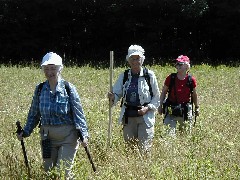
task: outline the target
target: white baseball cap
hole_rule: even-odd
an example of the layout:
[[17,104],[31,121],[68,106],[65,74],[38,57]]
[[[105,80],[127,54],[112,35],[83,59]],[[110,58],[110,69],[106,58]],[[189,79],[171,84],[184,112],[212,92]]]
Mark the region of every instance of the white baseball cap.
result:
[[144,52],[145,52],[143,48],[141,46],[137,45],[131,45],[128,50],[128,55],[126,56],[126,60],[127,60],[133,55],[138,55],[142,58],[145,59]]
[[42,66],[51,64],[58,65],[62,66],[62,58],[60,56],[53,52],[50,52],[48,53],[43,57],[41,65]]

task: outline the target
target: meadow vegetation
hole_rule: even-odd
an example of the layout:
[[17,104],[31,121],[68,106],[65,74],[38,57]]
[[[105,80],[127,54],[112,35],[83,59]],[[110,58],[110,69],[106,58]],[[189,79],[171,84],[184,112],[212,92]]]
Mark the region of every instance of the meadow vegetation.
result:
[[[164,135],[165,128],[162,122],[163,117],[158,114],[156,120],[155,137],[151,157],[148,158],[140,157],[136,150],[130,150],[125,147],[122,137],[122,127],[118,125],[119,105],[113,109],[113,127],[112,132],[111,147],[107,147],[108,117],[108,100],[106,96],[109,86],[109,69],[98,69],[87,66],[79,67],[65,67],[62,74],[64,79],[72,83],[77,87],[89,126],[90,138],[89,148],[95,164],[97,168],[97,173],[93,172],[90,164],[83,148],[78,151],[73,171],[76,175],[76,179],[180,179],[240,179],[240,111],[239,107],[240,85],[240,68],[222,65],[215,67],[205,64],[191,67],[191,73],[197,78],[198,84],[198,91],[200,102],[200,115],[193,130],[192,134],[179,135],[174,139],[169,138]],[[22,126],[24,125],[32,98],[33,92],[37,84],[41,82],[45,79],[43,74],[39,68],[33,67],[7,67],[2,65],[0,68],[0,113],[1,119],[0,124],[1,128],[0,135],[0,179],[27,179],[27,173],[20,143],[17,139],[15,134],[16,128],[15,122],[19,120]],[[37,127],[29,138],[24,139],[31,170],[32,179],[51,179],[43,172],[42,167],[38,129]],[[160,90],[165,77],[170,73],[176,71],[172,66],[159,66],[155,65],[148,68],[154,70],[158,79]],[[117,77],[125,68],[118,67],[114,69],[114,82]]]

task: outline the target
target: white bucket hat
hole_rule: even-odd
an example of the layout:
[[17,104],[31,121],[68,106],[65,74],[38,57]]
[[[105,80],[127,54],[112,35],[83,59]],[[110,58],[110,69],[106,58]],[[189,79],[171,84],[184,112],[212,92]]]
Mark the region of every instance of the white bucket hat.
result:
[[128,55],[126,57],[127,62],[129,58],[133,55],[139,55],[142,60],[144,61],[145,58],[144,53],[145,52],[143,48],[141,46],[137,45],[131,45],[128,50]]
[[46,65],[51,64],[62,66],[63,65],[62,62],[62,58],[58,55],[56,53],[50,52],[48,53],[43,57],[41,65],[42,66]]

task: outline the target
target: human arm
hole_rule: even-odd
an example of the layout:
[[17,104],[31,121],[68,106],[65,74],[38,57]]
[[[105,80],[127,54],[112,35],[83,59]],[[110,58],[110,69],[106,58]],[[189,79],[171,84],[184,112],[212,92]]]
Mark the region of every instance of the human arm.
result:
[[[157,111],[157,109],[159,105],[160,102],[159,95],[160,94],[158,84],[157,79],[153,71],[149,70],[148,72],[150,77],[150,82],[152,90],[152,98],[150,95],[150,86],[149,89],[149,96],[146,98],[148,103],[145,107],[147,108],[142,108],[144,112],[145,110],[146,112],[144,114],[149,110]],[[145,92],[144,94],[146,94]],[[146,103],[146,100],[145,101]]]
[[[142,107],[138,112],[139,115],[145,115],[149,110],[153,111],[157,111],[157,109],[159,105],[160,102],[159,95],[160,94],[158,84],[157,79],[153,71],[149,70],[148,71],[148,75],[149,77],[144,77],[146,83],[141,83],[142,87],[141,86],[142,90],[140,93],[144,93],[139,96],[144,98],[140,98],[140,99],[141,104],[148,103],[144,106],[142,106]],[[148,80],[150,78],[150,85],[148,81]],[[141,101],[142,99],[142,103]]]
[[113,87],[113,92],[108,92],[108,97],[110,102],[112,106],[117,104],[117,102],[121,99],[123,92],[123,78],[124,74],[122,74],[124,73],[120,74],[118,78]]
[[198,97],[197,93],[196,88],[193,88],[193,94],[192,95],[193,101],[195,108],[195,115],[198,116],[199,116],[199,106]]
[[39,85],[37,85],[35,89],[31,104],[28,114],[27,120],[26,124],[23,129],[23,132],[21,133],[22,137],[26,137],[30,136],[30,135],[35,127],[39,124],[40,119],[39,102],[39,98],[38,91]]
[[164,85],[163,86],[162,91],[160,97],[160,106],[158,107],[158,111],[161,116],[163,112],[163,103],[166,97],[166,95],[168,91],[168,86]]
[[79,135],[81,134],[83,138],[82,145],[87,145],[87,141],[89,136],[88,131],[87,123],[86,120],[82,106],[80,98],[78,93],[76,89],[73,85],[69,83],[70,89],[71,89],[70,93],[70,102],[71,110],[73,118],[74,123]]

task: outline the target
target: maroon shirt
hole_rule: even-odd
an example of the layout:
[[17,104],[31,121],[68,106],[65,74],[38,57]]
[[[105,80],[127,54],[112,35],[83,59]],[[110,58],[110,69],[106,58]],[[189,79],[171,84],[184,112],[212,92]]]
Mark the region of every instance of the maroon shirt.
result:
[[[187,85],[188,79],[188,74],[186,74],[186,78],[185,76],[184,80],[179,80],[176,75],[175,80],[175,87],[173,84],[171,90],[171,95],[170,93],[169,99],[172,103],[178,103],[178,104],[182,103],[186,103],[190,102],[190,89]],[[166,79],[164,84],[169,87],[170,86],[171,76],[170,74]],[[193,89],[194,88],[198,85],[197,84],[195,77],[192,76]],[[176,90],[176,98],[175,95],[175,88]],[[177,98],[177,102],[176,101]]]

